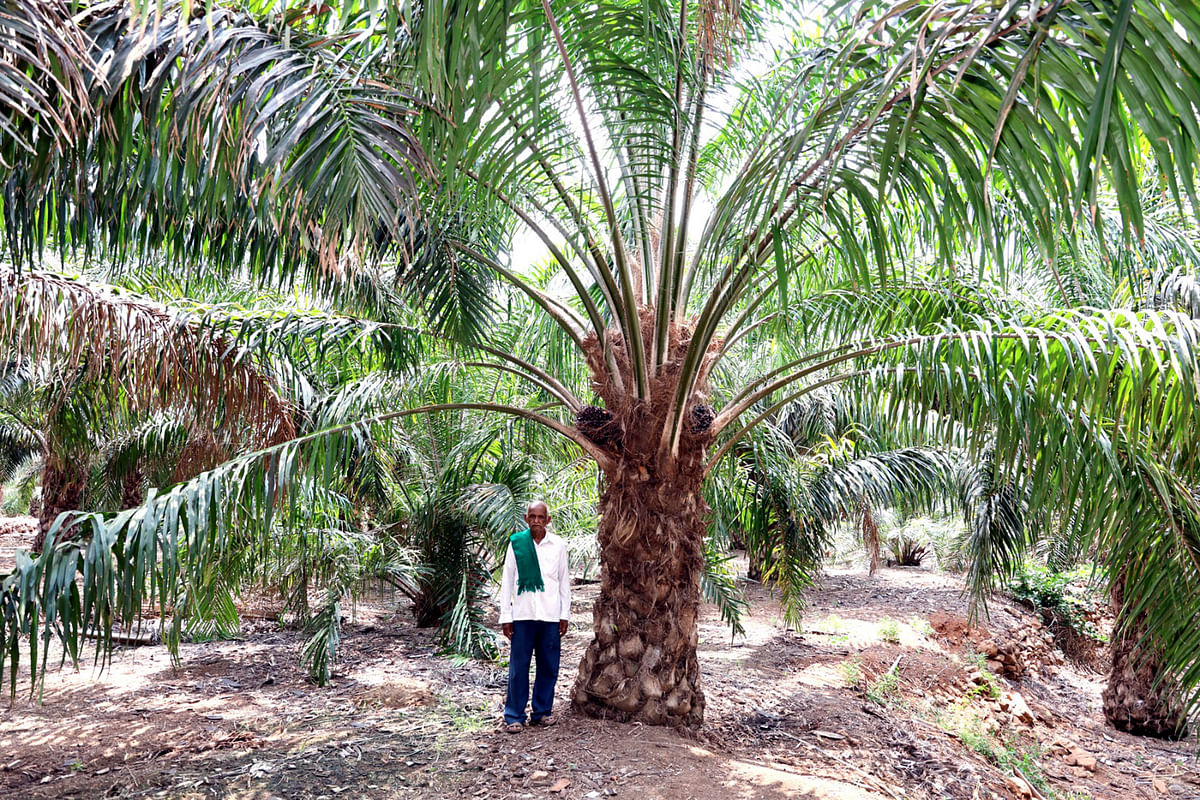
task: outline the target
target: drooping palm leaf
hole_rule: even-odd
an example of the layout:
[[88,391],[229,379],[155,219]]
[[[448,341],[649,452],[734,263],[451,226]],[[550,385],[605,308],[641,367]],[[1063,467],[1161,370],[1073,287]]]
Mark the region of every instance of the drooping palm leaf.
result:
[[269,442],[288,438],[292,431],[288,408],[267,380],[230,340],[187,324],[154,304],[115,294],[106,288],[46,273],[7,273],[0,277],[0,301],[5,309],[0,319],[0,340],[11,359],[50,364],[68,385],[84,379],[109,381],[115,395],[118,391],[136,405],[146,409],[185,403],[195,419],[244,423],[248,441]]

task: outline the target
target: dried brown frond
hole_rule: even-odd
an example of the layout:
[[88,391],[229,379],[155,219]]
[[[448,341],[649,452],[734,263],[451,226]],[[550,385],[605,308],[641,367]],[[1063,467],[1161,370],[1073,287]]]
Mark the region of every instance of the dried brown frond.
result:
[[184,481],[229,459],[233,455],[229,450],[212,431],[197,430],[192,433],[179,456],[173,477],[174,481]]
[[237,441],[258,447],[294,437],[290,406],[275,391],[270,381],[234,342],[147,300],[116,294],[113,290],[47,273],[0,271],[0,343],[11,360],[48,365],[66,388],[81,380],[91,380],[139,412],[171,407],[186,409],[195,430],[221,431]]
[[[11,123],[5,134],[19,136],[18,145],[32,151],[35,145],[33,138],[25,139],[24,134],[34,137],[39,125],[73,136],[92,122],[92,105],[89,101],[90,75],[97,69],[91,54],[91,43],[76,19],[74,4],[59,0],[11,0],[0,6],[0,117]],[[58,149],[65,140],[51,135],[51,146]]]
[[698,5],[698,21],[697,44],[705,67],[710,69],[717,63],[727,66],[732,62],[733,43],[743,31],[740,17],[741,11],[741,0],[702,0]]

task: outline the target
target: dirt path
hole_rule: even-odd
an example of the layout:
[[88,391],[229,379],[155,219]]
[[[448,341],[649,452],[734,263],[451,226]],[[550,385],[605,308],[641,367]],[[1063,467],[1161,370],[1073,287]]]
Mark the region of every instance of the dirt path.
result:
[[1020,683],[998,678],[992,699],[969,653],[985,639],[1002,643],[1024,636],[1034,623],[1024,611],[997,600],[986,632],[965,630],[961,586],[954,578],[913,570],[886,570],[876,577],[835,571],[815,590],[802,632],[783,631],[777,605],[757,583],[746,585],[754,606],[745,637],[733,642],[713,608],[705,609],[699,652],[708,702],[705,729],[695,734],[575,717],[565,702],[588,635],[594,586],[579,587],[557,695],[562,724],[513,736],[496,730],[506,678],[501,665],[456,662],[434,656],[431,637],[386,603],[361,605],[348,628],[334,686],[322,690],[307,684],[296,662],[300,635],[263,620],[247,623],[242,641],[186,644],[177,668],[160,646],[123,650],[101,676],[86,662],[78,672],[52,664],[40,705],[20,693],[11,707],[0,710],[0,797],[475,798],[920,798],[1200,798],[1197,741],[1166,743],[1126,736],[1105,728],[1099,709],[1103,676],[1069,664],[1033,664]]

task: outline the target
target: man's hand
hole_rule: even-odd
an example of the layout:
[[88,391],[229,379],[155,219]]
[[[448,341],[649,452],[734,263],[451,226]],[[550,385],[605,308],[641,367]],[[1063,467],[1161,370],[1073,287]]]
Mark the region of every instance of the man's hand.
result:
[[568,620],[563,619],[559,621],[559,628],[560,636],[566,635],[568,628]]
[[513,636],[513,624],[510,622],[506,622],[501,624],[502,633],[507,639],[511,640]]

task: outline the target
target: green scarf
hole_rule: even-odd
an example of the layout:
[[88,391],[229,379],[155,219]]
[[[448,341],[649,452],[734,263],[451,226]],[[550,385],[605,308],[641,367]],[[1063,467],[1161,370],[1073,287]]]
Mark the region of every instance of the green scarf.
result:
[[530,529],[511,535],[510,540],[518,571],[518,594],[529,592],[544,591],[544,585],[533,539]]

